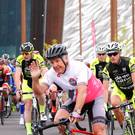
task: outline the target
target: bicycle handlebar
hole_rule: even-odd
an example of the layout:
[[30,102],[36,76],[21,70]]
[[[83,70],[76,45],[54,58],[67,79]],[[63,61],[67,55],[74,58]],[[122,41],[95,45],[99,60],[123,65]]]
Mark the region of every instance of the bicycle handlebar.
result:
[[[36,126],[38,126],[37,130],[40,131],[53,127],[57,127],[58,126],[63,125],[67,126],[70,122],[69,119],[59,119],[61,120],[57,123],[51,122],[53,123],[48,124],[48,126],[45,122],[45,125],[41,125],[39,124]],[[82,128],[77,121],[75,124],[77,128],[78,129],[82,131],[86,131],[86,128]]]
[[109,107],[108,109],[109,111],[114,109],[121,108],[122,108],[126,106],[133,104],[133,102],[126,102],[118,106]]
[[40,126],[42,125],[38,126],[38,130],[44,130],[52,127],[56,127],[60,125],[68,125],[69,121],[70,123],[69,119],[62,119],[57,123],[53,123],[55,122],[49,123],[51,124]]

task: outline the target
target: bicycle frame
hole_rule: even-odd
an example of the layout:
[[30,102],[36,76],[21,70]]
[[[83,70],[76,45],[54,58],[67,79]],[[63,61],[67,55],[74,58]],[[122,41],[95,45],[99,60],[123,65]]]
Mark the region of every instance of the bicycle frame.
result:
[[124,117],[125,115],[124,120],[123,127],[124,131],[123,129],[124,134],[126,132],[131,132],[132,135],[135,135],[135,132],[133,127],[132,114],[134,110],[133,109],[132,105],[130,104],[128,105],[124,107],[123,106]]
[[[133,124],[135,124],[135,123],[133,123],[132,119],[132,113],[134,113],[133,107],[132,106],[133,102],[126,101],[126,102],[118,106],[112,107],[111,107],[107,110],[118,109],[116,108],[121,108],[124,114],[123,130],[123,134],[127,132],[128,133],[131,135],[135,135],[135,132],[133,128],[135,126]],[[135,117],[133,114],[134,118],[135,120]]]
[[71,129],[71,133],[80,133],[86,135],[93,135],[95,134],[87,131],[84,131],[76,129]]

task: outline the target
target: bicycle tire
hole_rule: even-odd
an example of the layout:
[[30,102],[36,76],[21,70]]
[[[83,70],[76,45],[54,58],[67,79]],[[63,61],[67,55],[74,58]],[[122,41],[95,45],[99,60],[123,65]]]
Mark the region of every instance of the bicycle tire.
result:
[[[5,109],[5,113],[4,117],[7,118],[11,115],[12,109],[12,99],[10,95],[9,94],[8,101],[6,101],[6,106],[4,107]],[[9,101],[9,106],[8,104]]]
[[39,117],[38,110],[36,108],[32,108],[32,122],[35,123],[37,122]]
[[4,115],[2,111],[0,115],[1,119],[1,125],[4,125]]
[[0,95],[0,115],[1,121],[1,125],[4,125],[4,100],[3,95]]
[[131,119],[133,127],[133,130],[135,134],[135,111],[133,111],[131,115]]
[[107,112],[106,111],[107,123],[107,131],[108,135],[113,135],[114,125],[114,118],[111,111]]
[[131,133],[133,132],[132,131],[130,123],[127,122],[129,121],[124,121],[123,126],[123,135],[135,135]]
[[113,135],[114,123],[113,119],[112,122],[110,119],[107,123],[107,131],[108,135]]

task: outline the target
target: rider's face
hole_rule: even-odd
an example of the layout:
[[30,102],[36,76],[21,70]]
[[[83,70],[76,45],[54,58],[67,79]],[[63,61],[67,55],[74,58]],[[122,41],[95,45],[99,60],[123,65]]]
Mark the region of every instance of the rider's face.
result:
[[32,52],[22,52],[22,54],[25,60],[28,61],[30,60],[32,56]]
[[106,60],[106,54],[104,53],[99,53],[98,52],[97,57],[100,62],[105,62]]
[[118,64],[120,59],[120,52],[115,52],[107,55],[109,56],[111,62],[114,64]]
[[64,73],[65,69],[65,65],[62,60],[61,58],[57,57],[58,58],[54,58],[50,60],[50,62],[52,66],[56,73],[60,74]]

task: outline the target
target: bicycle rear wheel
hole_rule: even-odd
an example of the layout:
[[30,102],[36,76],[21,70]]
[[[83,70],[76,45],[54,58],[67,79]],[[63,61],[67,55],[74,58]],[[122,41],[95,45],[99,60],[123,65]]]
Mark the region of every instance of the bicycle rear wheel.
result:
[[4,116],[2,111],[0,115],[1,119],[1,125],[4,125]]
[[11,115],[12,107],[12,98],[9,94],[8,99],[9,100],[4,102],[6,102],[5,108],[4,106],[5,110],[5,116],[3,117],[7,118]]
[[[39,109],[38,105],[35,109],[34,105],[32,108],[32,134],[35,135],[43,135],[43,131],[41,131],[37,130],[39,125],[38,125],[40,120]],[[41,124],[41,123],[40,122],[40,124]]]
[[38,110],[34,108],[32,108],[32,123],[36,123],[37,122],[39,117]]
[[4,113],[3,109],[4,107],[3,98],[4,97],[0,96],[0,114],[1,124],[4,125]]

